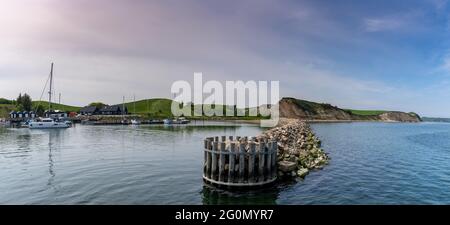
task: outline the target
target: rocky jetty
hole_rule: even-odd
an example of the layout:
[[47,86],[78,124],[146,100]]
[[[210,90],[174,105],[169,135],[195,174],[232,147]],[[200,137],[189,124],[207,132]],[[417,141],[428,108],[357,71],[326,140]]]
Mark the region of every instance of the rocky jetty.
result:
[[303,178],[313,169],[320,169],[329,162],[329,156],[321,149],[321,142],[315,135],[308,124],[303,121],[293,119],[289,120],[285,119],[280,122],[279,126],[266,131],[259,136],[261,137],[278,141],[278,172],[280,177],[299,177]]

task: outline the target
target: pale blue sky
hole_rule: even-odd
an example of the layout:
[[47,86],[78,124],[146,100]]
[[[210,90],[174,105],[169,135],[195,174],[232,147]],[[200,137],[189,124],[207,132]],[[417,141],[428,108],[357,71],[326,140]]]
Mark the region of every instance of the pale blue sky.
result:
[[290,96],[315,101],[326,102],[346,108],[399,110],[417,112],[422,115],[450,117],[450,41],[449,4],[446,0],[398,1],[279,1],[275,0],[225,1],[158,1],[80,0],[76,1],[36,0],[13,1],[1,0],[0,17],[0,97],[14,98],[20,92],[29,92],[35,100],[39,98],[51,61],[55,61],[55,77],[56,91],[62,93],[64,104],[84,105],[94,101],[113,103],[120,102],[124,94],[130,100],[135,93],[137,98],[170,97],[170,87],[173,81],[181,79],[192,80],[193,72],[203,72],[205,79],[232,80],[280,80],[281,96]]

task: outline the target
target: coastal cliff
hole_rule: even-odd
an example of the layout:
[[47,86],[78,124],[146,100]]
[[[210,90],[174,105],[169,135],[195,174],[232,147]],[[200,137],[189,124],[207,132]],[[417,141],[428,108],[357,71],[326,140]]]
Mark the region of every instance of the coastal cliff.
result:
[[374,121],[397,122],[421,122],[421,117],[414,113],[408,113],[396,111],[374,111],[370,113],[358,113],[357,110],[353,110],[342,109],[332,105],[323,103],[318,103],[292,98],[283,98],[279,101],[280,117],[313,121]]

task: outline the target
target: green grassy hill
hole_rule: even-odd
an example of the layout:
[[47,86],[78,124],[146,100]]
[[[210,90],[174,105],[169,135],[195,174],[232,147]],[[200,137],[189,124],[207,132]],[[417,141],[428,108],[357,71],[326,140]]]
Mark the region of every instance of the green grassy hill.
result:
[[[62,104],[52,103],[52,109],[55,110],[69,111],[78,112],[82,107],[66,105]],[[43,106],[46,111],[48,108],[48,101],[33,101],[33,109],[34,111],[39,104]]]
[[15,106],[11,104],[0,104],[0,118],[7,118],[9,117],[9,113],[13,110],[15,110]]
[[[172,100],[168,99],[158,98],[153,99],[149,99],[139,100],[135,102],[129,102],[125,103],[129,113],[132,114],[138,114],[146,117],[155,118],[164,118],[173,117],[171,110]],[[216,117],[194,116],[193,110],[191,116],[185,116],[192,119],[220,119],[225,117]],[[241,117],[226,117],[228,119],[259,119],[259,117],[248,117],[245,116]],[[226,108],[233,111],[234,107],[232,106],[223,106],[224,112],[224,116]],[[245,109],[246,113],[248,113],[248,109]]]
[[171,109],[172,100],[168,99],[157,98],[153,99],[147,99],[141,100],[134,102],[129,102],[124,105],[128,108],[128,112],[131,114],[139,114],[151,117],[170,117],[172,116]]
[[355,115],[368,116],[376,116],[381,114],[387,112],[386,110],[359,110],[349,109],[345,109],[345,110],[350,112]]

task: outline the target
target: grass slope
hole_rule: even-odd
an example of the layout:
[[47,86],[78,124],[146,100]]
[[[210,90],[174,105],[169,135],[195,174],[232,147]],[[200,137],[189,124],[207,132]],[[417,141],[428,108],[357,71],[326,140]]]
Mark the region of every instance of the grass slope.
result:
[[[169,99],[159,98],[153,99],[147,99],[141,100],[134,102],[129,102],[125,103],[129,113],[132,114],[138,114],[146,117],[153,118],[164,118],[173,117],[171,110],[171,106],[173,101]],[[209,117],[205,116],[195,116],[192,110],[191,116],[185,116],[191,119],[235,119],[244,120],[261,119],[261,117],[237,116],[232,117],[220,116]],[[232,106],[222,106],[224,110],[223,116],[225,114],[225,109],[232,110],[235,108]],[[248,109],[245,109],[246,115],[248,114]]]
[[0,104],[0,118],[7,118],[9,117],[9,113],[16,108],[15,107],[15,106],[11,104]]
[[132,114],[139,114],[144,115],[150,117],[170,117],[172,116],[171,109],[172,100],[168,99],[157,98],[153,99],[147,99],[141,100],[134,102],[129,102],[124,105],[128,108],[128,112]]
[[[69,111],[78,112],[81,108],[81,107],[65,105],[63,104],[52,103],[52,109],[55,110]],[[36,109],[39,104],[43,106],[46,111],[48,108],[48,101],[33,101],[33,110],[37,110]]]
[[339,108],[330,104],[326,103],[318,103],[304,100],[300,99],[290,98],[284,98],[292,101],[300,108],[311,113],[317,113],[321,111],[324,111],[332,109],[339,109]]
[[361,110],[349,109],[345,109],[345,110],[350,112],[355,115],[368,116],[376,116],[386,112],[388,111],[382,110]]

